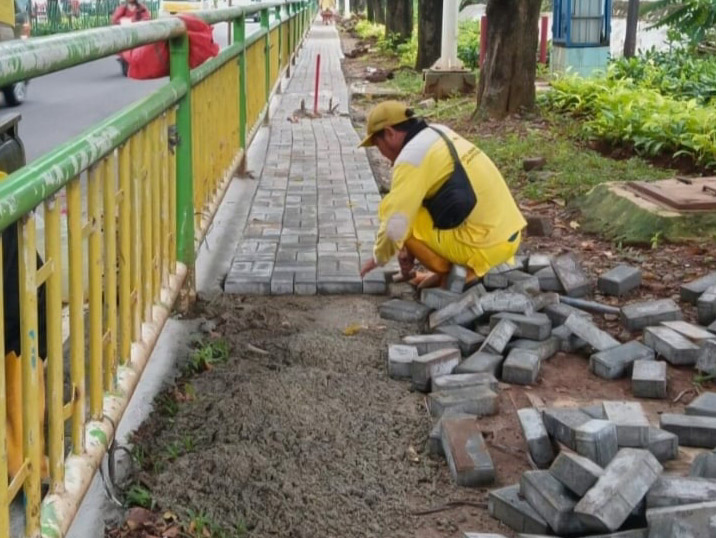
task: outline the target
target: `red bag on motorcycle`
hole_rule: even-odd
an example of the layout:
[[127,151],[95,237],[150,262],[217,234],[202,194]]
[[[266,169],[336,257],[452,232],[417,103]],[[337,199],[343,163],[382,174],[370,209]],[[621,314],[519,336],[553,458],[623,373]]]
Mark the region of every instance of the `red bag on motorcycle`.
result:
[[[146,79],[159,78],[169,75],[169,52],[167,42],[162,42],[143,46],[133,49],[124,53],[124,58],[129,63],[128,77],[136,79]],[[187,28],[189,44],[189,65],[192,69],[200,65],[210,58],[219,55],[219,46],[213,40],[213,28],[196,17],[188,15],[179,15]]]

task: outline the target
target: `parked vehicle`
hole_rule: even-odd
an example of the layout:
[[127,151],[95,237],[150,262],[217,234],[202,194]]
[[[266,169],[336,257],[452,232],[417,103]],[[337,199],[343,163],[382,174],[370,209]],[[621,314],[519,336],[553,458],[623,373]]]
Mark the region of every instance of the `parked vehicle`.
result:
[[[29,0],[16,0],[13,2],[0,2],[0,41],[28,38],[30,29],[28,10],[28,4]],[[12,84],[1,89],[5,99],[5,103],[9,106],[17,106],[21,104],[25,101],[28,81],[20,81]]]

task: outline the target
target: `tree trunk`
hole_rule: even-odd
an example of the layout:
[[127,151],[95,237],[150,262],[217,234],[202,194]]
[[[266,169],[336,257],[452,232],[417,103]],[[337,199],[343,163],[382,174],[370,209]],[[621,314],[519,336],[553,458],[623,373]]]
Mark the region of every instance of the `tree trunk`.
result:
[[443,4],[442,0],[418,0],[418,46],[416,66],[417,70],[427,69],[439,59],[441,51],[442,27],[442,20]]
[[626,31],[624,47],[624,57],[631,57],[635,56],[636,50],[636,45],[637,29],[639,14],[639,0],[629,0],[628,6],[626,26]]
[[373,0],[367,0],[366,3],[366,14],[367,20],[371,22],[375,22],[375,17]]
[[353,0],[351,3],[351,12],[354,13],[362,13],[366,8],[366,4],[365,0]]
[[372,0],[374,4],[374,11],[375,23],[386,25],[386,0]]
[[388,5],[386,12],[386,37],[394,36],[397,42],[402,43],[411,39],[413,28],[413,11],[412,13],[413,4],[412,0],[391,0]]
[[477,100],[479,108],[491,117],[500,118],[534,106],[535,94],[536,58],[538,44],[538,23],[540,12],[541,0],[488,0],[486,11],[488,24],[486,57],[480,76]]

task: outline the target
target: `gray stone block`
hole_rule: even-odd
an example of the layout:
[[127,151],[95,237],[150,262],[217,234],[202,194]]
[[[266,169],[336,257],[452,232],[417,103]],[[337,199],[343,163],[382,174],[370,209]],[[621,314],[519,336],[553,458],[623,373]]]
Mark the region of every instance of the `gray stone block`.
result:
[[507,349],[509,352],[513,349],[522,349],[531,351],[537,354],[537,355],[541,361],[548,360],[560,351],[560,341],[557,337],[552,336],[542,341],[538,341],[526,339],[520,339],[514,340],[508,344]]
[[691,415],[711,417],[716,417],[716,393],[712,392],[705,392],[696,398],[685,408],[685,412],[687,415]]
[[702,477],[694,477],[668,476],[664,475],[659,478],[650,490],[647,499],[647,508],[655,508],[688,504],[716,501],[716,482]]
[[425,306],[435,310],[440,310],[448,305],[457,301],[461,298],[460,294],[439,288],[428,288],[422,290],[420,300]]
[[[708,538],[710,520],[716,512],[716,502],[708,502],[695,504],[649,509],[646,515],[650,531],[649,538],[691,538]],[[679,525],[678,530],[674,530],[674,524]]]
[[576,431],[579,427],[592,420],[590,416],[575,408],[550,408],[543,411],[543,418],[545,426],[549,434],[558,441],[574,451],[576,448]]
[[690,303],[696,305],[699,298],[708,288],[716,284],[716,272],[713,272],[706,275],[681,286],[680,293],[682,300]]
[[505,289],[510,285],[510,281],[507,277],[507,273],[501,273],[490,271],[484,275],[483,280],[483,284],[486,289],[490,290]]
[[542,413],[536,409],[532,408],[525,408],[517,411],[519,421],[532,459],[537,466],[541,468],[547,467],[554,459],[555,455],[553,446],[543,420]]
[[590,358],[589,366],[591,371],[596,375],[605,379],[616,379],[630,374],[632,370],[633,363],[638,360],[653,360],[655,357],[655,351],[637,341],[631,341],[610,349],[593,354]]
[[662,466],[650,452],[643,450],[627,448],[621,449],[605,469],[602,475],[597,482],[576,505],[574,510],[587,524],[595,526],[601,525],[611,532],[618,530],[646,495],[650,488],[657,480],[663,470]]
[[467,270],[464,266],[453,264],[447,278],[446,287],[447,290],[455,293],[462,293],[464,289],[467,276]]
[[547,523],[532,507],[527,501],[520,497],[519,493],[520,485],[513,485],[506,487],[490,491],[488,497],[488,510],[491,516],[515,531],[529,533],[545,533],[549,532],[549,527]]
[[670,363],[674,365],[695,365],[700,351],[699,346],[695,344],[680,334],[666,327],[660,326],[646,328],[644,332],[644,344],[654,349],[657,354],[663,357]]
[[478,386],[486,386],[497,393],[498,389],[498,381],[495,376],[489,373],[471,373],[467,374],[451,374],[437,377],[432,380],[432,391],[447,392],[451,390],[456,390]]
[[605,401],[603,403],[606,419],[616,425],[618,443],[619,447],[629,447],[644,448],[648,447],[649,441],[649,431],[650,425],[646,416],[640,403],[636,402],[622,401]]
[[424,322],[427,318],[431,309],[417,302],[398,299],[391,299],[381,304],[379,310],[381,318],[391,320],[402,322]]
[[549,470],[551,474],[573,493],[579,498],[583,497],[602,475],[604,471],[602,468],[587,458],[574,454],[562,452],[557,457]]
[[444,349],[459,349],[459,347],[457,339],[449,335],[437,334],[429,334],[427,335],[412,335],[403,337],[403,344],[417,348],[419,355],[423,355]]
[[617,453],[618,449],[617,430],[614,424],[606,420],[593,419],[577,427],[574,432],[575,444],[574,450],[579,454],[590,459],[600,466],[603,467],[607,466]]
[[493,315],[490,319],[490,325],[493,329],[501,320],[508,320],[515,324],[516,328],[514,335],[515,337],[539,341],[547,339],[551,334],[552,324],[549,318],[545,314],[537,313],[528,316],[520,314],[510,313],[501,313]]
[[708,325],[716,320],[716,285],[707,288],[697,301],[697,316],[698,322],[702,325]]
[[558,340],[560,345],[560,351],[567,353],[575,353],[588,347],[588,343],[572,333],[572,331],[565,325],[561,325],[552,329],[552,336]]
[[660,425],[661,429],[671,432],[677,435],[680,446],[700,447],[712,449],[716,447],[716,417],[695,416],[664,413],[660,418]]
[[477,296],[473,293],[467,293],[462,296],[460,300],[449,304],[443,308],[432,313],[429,318],[429,325],[432,330],[442,325],[447,325],[454,324],[465,325],[470,324],[480,317],[483,313]]
[[706,341],[714,338],[714,334],[700,326],[684,321],[666,321],[661,323],[661,325],[673,330],[692,341],[698,344],[704,343]]
[[480,345],[484,342],[485,337],[473,331],[459,325],[444,325],[436,329],[437,333],[443,334],[451,336],[457,340],[460,350],[464,357],[472,354],[478,350]]
[[607,333],[600,329],[583,317],[572,314],[567,319],[564,325],[575,335],[585,341],[591,346],[598,351],[602,351],[619,346],[621,344]]
[[503,356],[478,351],[460,363],[456,368],[454,373],[488,373],[497,377],[501,376],[502,364],[504,360]]
[[634,362],[632,376],[632,392],[634,396],[641,398],[665,398],[667,394],[667,370],[666,363],[661,361],[647,360],[639,360]]
[[708,375],[712,375],[716,376],[716,341],[712,340],[708,340],[703,343],[697,358],[696,369]]
[[431,379],[444,375],[450,374],[460,362],[460,353],[458,349],[442,349],[415,358],[411,363],[411,372],[412,384],[417,390],[424,391],[430,391]]
[[507,345],[512,338],[517,328],[515,324],[508,320],[501,320],[491,331],[480,348],[480,351],[488,353],[499,354],[503,353]]
[[522,293],[507,291],[496,291],[480,297],[480,305],[485,314],[492,314],[506,312],[516,313],[530,315],[534,313],[534,306],[531,299]]
[[552,260],[552,267],[567,295],[571,297],[582,297],[588,294],[591,288],[591,282],[583,270],[577,258],[574,254],[570,253],[558,257]]
[[529,292],[532,293],[538,293],[541,291],[539,279],[538,277],[522,271],[511,271],[513,272],[506,273],[508,281],[510,282],[509,290],[521,293]]
[[557,327],[563,325],[571,314],[575,314],[582,317],[592,320],[593,316],[589,313],[571,306],[563,303],[552,305],[545,307],[544,312],[550,319],[554,327]]
[[370,295],[385,295],[388,291],[388,282],[386,272],[379,270],[375,270],[363,277],[363,293]]
[[530,274],[534,274],[546,268],[551,268],[551,263],[552,259],[550,256],[538,254],[534,254],[529,257],[527,264],[527,269]]
[[507,383],[525,385],[535,384],[540,368],[540,360],[538,355],[532,351],[521,349],[513,349],[509,354],[505,360],[502,367],[502,380]]
[[664,321],[674,321],[681,320],[683,316],[681,310],[673,300],[669,299],[655,300],[630,304],[622,307],[621,312],[622,322],[627,330],[634,331],[641,330],[649,326],[658,324]]
[[560,294],[553,292],[544,292],[540,293],[537,293],[532,296],[533,307],[536,312],[540,312],[544,310],[548,307],[553,306],[560,304]]
[[709,538],[716,538],[716,515],[715,515],[709,519]]
[[582,411],[591,417],[595,419],[606,420],[606,418],[603,407],[600,403],[596,405],[593,405],[580,408],[581,412]]
[[495,478],[495,469],[488,449],[476,421],[470,418],[450,418],[443,421],[441,434],[444,453],[453,479],[458,485],[466,487],[478,487],[493,483]]
[[649,432],[649,443],[648,450],[661,462],[672,460],[678,458],[679,448],[678,437],[674,434],[658,428],[650,427]]
[[473,421],[478,419],[476,416],[467,414],[453,409],[448,409],[439,417],[435,420],[432,428],[429,434],[426,446],[428,453],[435,456],[440,456],[444,457],[444,451],[442,445],[442,425],[443,421],[453,418],[471,418]]
[[708,331],[714,334],[716,334],[716,321],[712,323],[707,327],[707,329]]
[[[709,479],[713,482],[716,477],[716,453],[704,453],[697,455],[691,465],[689,475],[692,477],[699,477]],[[716,494],[713,499],[716,500]]]
[[535,510],[548,524],[553,531],[559,535],[567,535],[578,534],[600,529],[585,525],[574,515],[574,509],[579,499],[574,495],[547,471],[527,471],[521,476],[520,487],[520,493]]
[[428,397],[428,404],[430,411],[432,417],[439,417],[447,410],[480,416],[487,416],[496,415],[498,408],[498,403],[497,394],[486,386],[479,386],[469,388],[449,391],[447,392],[433,392]]
[[490,533],[482,533],[468,532],[463,533],[463,538],[506,538],[503,534]]
[[540,270],[534,274],[539,280],[541,290],[547,292],[552,292],[563,293],[564,289],[555,272],[551,266]]
[[417,359],[419,355],[417,349],[413,346],[394,344],[389,346],[388,355],[388,373],[391,378],[400,379],[411,379],[411,365],[413,360]]
[[[649,534],[649,529],[633,529],[631,530],[621,531],[613,533],[593,535],[591,535],[587,538],[648,538]],[[522,536],[518,538],[529,538],[525,536],[523,537]]]
[[641,270],[635,267],[624,265],[620,265],[602,275],[598,279],[598,288],[604,295],[622,296],[641,285]]

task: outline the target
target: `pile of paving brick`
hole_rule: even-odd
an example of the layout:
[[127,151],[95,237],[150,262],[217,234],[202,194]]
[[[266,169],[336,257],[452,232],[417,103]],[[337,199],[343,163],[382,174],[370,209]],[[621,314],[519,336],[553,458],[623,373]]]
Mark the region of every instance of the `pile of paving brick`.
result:
[[[580,298],[591,292],[592,284],[573,254],[553,258],[542,254],[516,258],[516,265],[503,265],[492,270],[480,282],[465,286],[465,269],[454,266],[445,289],[423,289],[419,302],[393,299],[381,304],[381,315],[387,319],[418,323],[426,333],[408,336],[388,349],[388,370],[390,377],[410,380],[415,390],[426,392],[429,410],[435,421],[428,440],[428,452],[445,456],[454,482],[465,487],[485,487],[495,482],[495,467],[480,428],[479,418],[497,414],[499,383],[530,385],[537,381],[541,364],[560,351],[587,355],[591,372],[607,380],[631,375],[633,395],[642,398],[666,398],[667,365],[691,365],[708,375],[716,375],[716,272],[682,287],[681,298],[697,305],[700,326],[683,321],[681,309],[670,298],[629,304],[620,309],[622,324],[630,332],[643,331],[643,343],[635,339],[622,344],[595,324],[591,313],[562,302],[567,297]],[[517,411],[534,471],[525,472],[518,484],[490,492],[489,513],[523,536],[570,536],[597,535],[627,538],[646,537],[716,537],[716,452],[698,455],[689,478],[662,475],[662,462],[677,458],[680,446],[716,449],[716,393],[704,393],[688,406],[685,414],[661,414],[659,429],[650,424],[639,402],[609,401],[587,408],[528,408]],[[642,283],[639,269],[621,265],[600,277],[597,284],[602,294],[622,296]],[[470,538],[497,535],[467,533]]]

